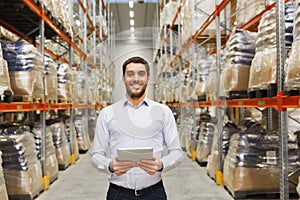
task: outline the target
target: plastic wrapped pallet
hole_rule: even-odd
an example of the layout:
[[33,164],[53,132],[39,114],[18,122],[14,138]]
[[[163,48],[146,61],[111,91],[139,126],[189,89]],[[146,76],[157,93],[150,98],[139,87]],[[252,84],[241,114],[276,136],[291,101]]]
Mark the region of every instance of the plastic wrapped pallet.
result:
[[236,10],[237,10],[236,20],[237,22],[237,26],[239,26],[239,27],[245,24],[265,9],[265,0],[254,0],[250,1],[246,0],[237,0]]
[[2,153],[0,150],[0,200],[8,200],[8,196],[6,187],[5,182],[3,171],[2,164],[2,160],[1,155],[2,157]]
[[79,113],[77,113],[74,119],[74,123],[76,131],[77,140],[78,142],[79,152],[80,152],[84,153],[88,151],[90,147],[90,139],[88,133],[88,126],[87,128],[88,123],[87,119],[83,114],[83,112],[79,111]]
[[222,84],[220,95],[221,96],[229,97],[230,99],[235,98],[243,98],[247,97],[247,93],[249,76],[249,72],[252,60],[255,54],[255,50],[256,34],[245,30],[234,29],[231,34],[230,38],[227,42],[226,48],[225,69],[222,71],[220,80]]
[[58,122],[54,121],[54,122],[55,123],[47,122],[52,133],[53,143],[54,143],[56,155],[58,163],[59,169],[62,170],[66,169],[70,164],[70,146],[67,140],[65,128],[64,124],[62,121]]
[[[49,127],[46,127],[45,130],[45,156],[46,172],[49,177],[50,183],[51,183],[58,178],[58,163],[56,155],[56,153],[52,137],[52,133]],[[36,145],[38,154],[39,161],[41,158],[41,127],[39,124],[35,124],[33,128],[32,127],[32,132],[36,141]]]
[[18,127],[13,127],[11,128],[7,128],[2,131],[0,135],[0,148],[3,154],[2,154],[5,183],[9,197],[27,196],[33,198],[39,194],[43,189],[42,175],[41,166],[38,160],[37,161],[35,142],[32,134],[26,130]]
[[[10,91],[11,95],[12,94],[11,83],[10,84],[10,79],[9,75],[7,62],[2,58],[2,55],[0,55],[0,80],[1,78],[0,87],[0,95],[4,95],[5,93],[5,91]],[[1,50],[1,45],[0,48]],[[0,100],[2,99],[1,97]]]
[[83,71],[80,71],[75,74],[74,75],[74,84],[73,99],[74,103],[81,104],[87,103],[88,89],[89,88],[87,84],[88,80],[87,77]]
[[57,65],[50,56],[46,55],[44,57],[45,68],[44,72],[45,76],[45,98],[46,100],[50,100],[57,101],[58,96],[58,92],[57,87],[58,89],[57,72]]
[[[211,153],[208,158],[207,167],[207,172],[210,177],[214,179],[216,178],[216,171],[217,171],[219,167],[218,164],[219,156],[218,137],[214,137],[213,140],[213,144],[212,148]],[[223,135],[222,142],[222,159],[224,159],[227,154],[230,140],[232,135],[235,133],[239,132],[241,130],[235,123],[231,122],[227,122],[224,126],[222,132],[222,137]]]
[[[232,192],[238,192],[256,191],[257,193],[265,191],[278,192],[280,187],[279,182],[280,173],[279,162],[279,134],[275,131],[265,131],[262,129],[256,129],[248,128],[246,131],[235,134],[231,137],[229,150],[224,162],[224,185]],[[289,165],[289,171],[293,171],[299,167],[299,160],[297,138],[292,134],[288,134],[288,149],[289,153],[288,157]]]
[[287,91],[299,91],[300,85],[300,69],[299,65],[300,59],[299,59],[300,39],[300,11],[299,6],[300,2],[298,1],[297,0],[297,5],[296,7],[293,31],[294,35],[294,42],[293,42],[289,57],[286,62],[287,64],[286,74],[285,79],[285,87]]
[[58,97],[59,101],[67,102],[72,100],[71,92],[72,90],[72,74],[68,64],[64,63],[58,66],[57,75],[58,79]]
[[[258,27],[258,38],[256,44],[256,53],[251,65],[248,89],[249,92],[260,90],[269,90],[269,86],[277,83],[277,67],[276,60],[277,56],[276,41],[276,9],[274,8],[263,14],[260,23]],[[293,14],[295,7],[294,2],[289,2],[285,4],[285,31],[286,33],[285,37],[286,49],[289,49],[293,39],[292,35],[293,27],[292,29]]]
[[64,124],[67,137],[69,143],[71,138],[70,132],[71,134],[71,130],[72,128],[73,136],[73,152],[72,152],[75,156],[76,161],[79,157],[79,151],[78,140],[76,136],[76,131],[74,123],[72,127],[70,127],[70,120],[68,119],[66,120],[64,120]]
[[196,153],[197,153],[196,156],[197,161],[201,163],[207,163],[208,159],[209,154],[210,155],[212,147],[214,134],[215,134],[216,128],[215,124],[211,123],[211,116],[206,113],[204,113],[200,115],[200,120],[201,122],[200,127],[200,131],[199,135],[197,148]]
[[36,98],[37,99],[43,99],[44,95],[43,80],[43,67],[42,58],[40,54],[36,48],[32,45],[26,42],[20,41],[21,42],[2,43],[3,55],[4,59],[7,61],[8,65],[11,87],[13,91],[15,96],[22,96],[27,98],[26,101],[31,101]]

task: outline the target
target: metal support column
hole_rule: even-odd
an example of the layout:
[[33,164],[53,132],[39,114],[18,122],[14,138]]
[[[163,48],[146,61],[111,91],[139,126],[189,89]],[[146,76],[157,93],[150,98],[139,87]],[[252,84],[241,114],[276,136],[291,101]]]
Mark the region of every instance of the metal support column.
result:
[[[70,136],[69,137],[70,143],[69,141],[70,147],[70,164],[75,164],[76,160],[76,157],[74,147],[74,142],[75,132],[74,134],[73,129],[74,123],[73,125],[74,119],[74,108],[70,109],[70,118],[69,131]],[[72,68],[73,62],[73,58],[74,50],[70,44],[69,46],[69,66],[71,70]],[[69,16],[73,16],[73,0],[69,0],[68,2],[69,10]],[[70,17],[70,22],[72,27],[74,24],[73,17]],[[71,41],[73,41],[73,34],[71,37]]]
[[[217,103],[216,114],[217,119],[218,141],[218,150],[219,154],[218,161],[218,168],[216,172],[216,183],[220,185],[224,185],[223,174],[223,160],[222,145],[223,141],[222,132],[222,122],[221,109]],[[221,41],[220,20],[220,13],[217,13],[216,20],[216,89],[217,101],[219,101],[220,91],[220,83],[221,63]],[[215,0],[216,8],[216,12],[219,12],[219,0]]]
[[288,143],[287,128],[287,114],[286,109],[282,109],[282,97],[284,93],[284,74],[285,52],[285,33],[284,4],[284,0],[276,0],[276,15],[277,13],[276,24],[277,58],[277,81],[278,93],[277,95],[279,100],[278,104],[279,108],[278,109],[279,113],[278,117],[279,121],[280,147],[279,150],[280,172],[280,200],[289,200],[289,193],[288,170],[288,146],[287,141]]
[[[46,171],[46,140],[46,121],[45,123],[46,117],[46,110],[42,110],[40,118],[41,124],[41,162],[43,181],[44,185],[44,189],[46,190],[49,188],[50,182],[49,176]],[[40,53],[42,57],[43,61],[43,66],[44,64],[44,51],[45,39],[44,35],[45,31],[44,12],[44,1],[42,1],[41,6],[42,13],[42,17],[40,17],[39,25],[40,45]],[[44,100],[45,98],[45,78],[43,74],[43,80],[44,96]]]

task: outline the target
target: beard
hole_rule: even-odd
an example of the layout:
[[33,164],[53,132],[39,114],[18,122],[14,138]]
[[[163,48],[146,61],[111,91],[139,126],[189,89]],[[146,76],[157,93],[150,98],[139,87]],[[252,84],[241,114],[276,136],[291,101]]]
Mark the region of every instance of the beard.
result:
[[127,84],[125,85],[126,89],[126,92],[129,97],[133,99],[138,99],[144,95],[147,87],[147,84],[142,85],[142,88],[140,92],[136,93],[131,90],[129,85]]

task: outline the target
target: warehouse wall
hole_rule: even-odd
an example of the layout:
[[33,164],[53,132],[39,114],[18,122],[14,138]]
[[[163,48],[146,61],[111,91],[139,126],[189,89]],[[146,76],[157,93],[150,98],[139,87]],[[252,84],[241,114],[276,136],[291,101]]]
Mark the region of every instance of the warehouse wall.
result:
[[147,96],[151,99],[153,99],[154,95],[154,85],[155,75],[156,73],[154,69],[155,65],[153,65],[153,42],[149,40],[139,40],[131,38],[130,39],[124,40],[116,40],[114,61],[116,67],[115,76],[115,80],[114,80],[116,84],[115,88],[113,89],[112,98],[112,102],[117,102],[115,101],[119,100],[124,97],[125,93],[125,89],[124,85],[122,81],[122,65],[124,61],[130,57],[135,56],[140,56],[144,58],[149,62],[150,66],[150,82],[148,85],[147,92]]

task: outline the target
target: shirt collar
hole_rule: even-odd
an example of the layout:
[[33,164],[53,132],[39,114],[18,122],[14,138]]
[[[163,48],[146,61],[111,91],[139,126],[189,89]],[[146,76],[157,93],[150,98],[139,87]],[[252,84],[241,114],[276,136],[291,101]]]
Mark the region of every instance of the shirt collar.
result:
[[[141,103],[136,107],[139,107],[144,104],[144,105],[149,106],[149,99],[145,97],[143,100],[144,101],[139,102]],[[133,106],[133,105],[126,97],[123,99],[123,104],[125,108],[126,105],[130,105]]]

